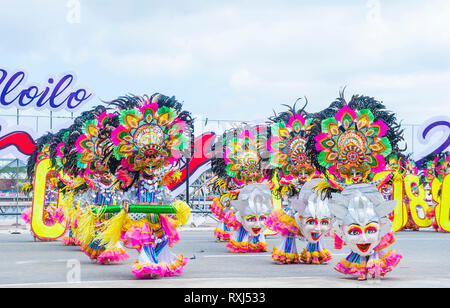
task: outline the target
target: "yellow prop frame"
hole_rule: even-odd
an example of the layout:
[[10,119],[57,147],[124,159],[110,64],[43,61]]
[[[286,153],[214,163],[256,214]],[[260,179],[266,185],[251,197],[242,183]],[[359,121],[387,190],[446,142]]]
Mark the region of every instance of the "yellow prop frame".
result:
[[[435,208],[435,213],[436,221],[439,227],[445,231],[450,232],[450,174],[445,176],[442,183],[441,183],[436,177],[432,183],[432,187],[433,199],[438,203]],[[437,195],[439,190],[442,187],[440,199]]]
[[[403,182],[402,178],[398,177],[399,178],[394,178],[393,183],[393,199],[398,201],[396,206],[394,209],[394,218],[392,224],[392,231],[396,232],[402,229],[407,224],[408,218],[408,214],[407,209],[403,201],[404,193],[403,186]],[[377,173],[374,178],[374,181],[387,176],[391,172],[387,171],[382,171],[384,172]]]
[[[418,216],[417,209],[417,205],[421,206],[426,214],[429,209],[429,205],[425,201],[425,191],[422,185],[419,186],[420,180],[419,176],[410,174],[404,178],[404,184],[406,195],[410,201],[409,206],[411,217],[415,224],[419,227],[424,228],[428,227],[432,225],[432,220],[425,216],[423,219]],[[415,183],[418,187],[418,197],[412,191],[412,187]]]
[[[46,225],[43,220],[44,212],[44,205],[46,189],[46,179],[48,174],[51,170],[51,164],[50,159],[45,159],[36,164],[34,183],[33,188],[34,186],[32,205],[32,209],[31,230],[36,237],[42,240],[51,240],[56,239],[64,235],[67,227],[66,223],[61,224],[57,222],[51,226]],[[58,206],[63,195],[58,192]]]

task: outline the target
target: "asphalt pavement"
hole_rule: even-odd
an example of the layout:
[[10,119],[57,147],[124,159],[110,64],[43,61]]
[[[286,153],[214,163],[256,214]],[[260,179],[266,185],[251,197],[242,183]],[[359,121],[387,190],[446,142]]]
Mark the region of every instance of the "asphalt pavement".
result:
[[[100,265],[92,261],[75,246],[64,246],[60,240],[46,242],[34,241],[28,230],[21,230],[17,235],[4,230],[0,234],[0,287],[107,287],[192,288],[278,288],[355,287],[418,287],[431,288],[450,287],[450,234],[440,233],[426,230],[418,231],[404,231],[396,233],[396,241],[389,249],[395,249],[403,255],[403,259],[395,269],[382,279],[370,280],[361,282],[337,272],[333,267],[341,258],[345,258],[349,251],[345,246],[340,250],[333,249],[333,238],[325,238],[325,245],[334,257],[327,265],[317,265],[297,264],[281,265],[272,261],[270,253],[272,247],[280,242],[280,235],[268,237],[268,253],[238,254],[229,253],[225,247],[226,243],[219,243],[215,241],[211,228],[193,228],[180,231],[181,241],[174,245],[173,250],[177,254],[181,253],[190,259],[183,273],[176,277],[141,280],[135,278],[131,271],[131,264],[137,259],[137,251],[127,250],[131,257],[120,264],[108,265]],[[297,241],[299,253],[305,246],[305,242]]]

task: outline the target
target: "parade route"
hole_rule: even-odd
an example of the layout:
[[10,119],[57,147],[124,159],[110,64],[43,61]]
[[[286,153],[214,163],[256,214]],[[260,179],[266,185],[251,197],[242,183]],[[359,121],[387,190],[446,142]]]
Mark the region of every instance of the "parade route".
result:
[[[342,250],[334,250],[332,238],[326,238],[325,244],[334,257],[328,265],[307,265],[303,264],[281,265],[273,262],[270,255],[272,247],[279,244],[280,236],[276,235],[268,238],[269,252],[258,254],[232,254],[227,251],[224,243],[216,243],[211,230],[207,228],[201,230],[184,230],[180,233],[182,240],[174,246],[173,251],[182,254],[190,259],[181,276],[148,280],[137,280],[131,272],[130,267],[138,255],[134,250],[127,250],[131,257],[120,264],[112,265],[99,265],[94,263],[75,246],[64,246],[60,241],[44,242],[35,242],[29,232],[22,230],[21,234],[0,233],[0,248],[3,252],[0,256],[0,287],[106,287],[110,288],[119,287],[176,288],[268,288],[343,287],[347,288],[358,287],[450,287],[450,265],[447,261],[450,251],[450,238],[448,234],[425,230],[419,232],[405,231],[396,234],[396,241],[391,247],[403,255],[402,261],[386,278],[360,282],[337,272],[333,268],[338,261],[346,256],[349,250],[344,246]],[[300,252],[306,243],[297,241],[297,247]]]

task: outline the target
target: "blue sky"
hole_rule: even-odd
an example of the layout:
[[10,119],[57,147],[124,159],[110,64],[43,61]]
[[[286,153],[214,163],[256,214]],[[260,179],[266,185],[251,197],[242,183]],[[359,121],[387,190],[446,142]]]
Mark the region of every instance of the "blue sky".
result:
[[275,1],[185,1],[27,0],[0,0],[0,37],[0,66],[12,70],[26,70],[29,83],[44,84],[49,76],[59,76],[67,71],[77,74],[77,85],[91,89],[96,94],[89,104],[95,104],[127,93],[146,94],[157,92],[175,96],[198,118],[241,120],[256,120],[266,118],[272,114],[272,110],[281,111],[281,104],[291,104],[299,97],[307,96],[309,102],[308,111],[318,111],[328,106],[345,86],[347,98],[356,93],[372,96],[382,101],[405,123],[420,124],[429,117],[450,114],[450,0],[419,0]]

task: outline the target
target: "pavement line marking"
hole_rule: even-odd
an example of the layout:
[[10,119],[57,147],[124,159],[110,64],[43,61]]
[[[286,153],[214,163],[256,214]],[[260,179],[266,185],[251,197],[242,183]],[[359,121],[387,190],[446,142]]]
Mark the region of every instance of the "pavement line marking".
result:
[[396,237],[396,241],[407,240],[442,240],[446,241],[450,240],[450,237],[446,238],[410,238]]
[[[134,280],[115,280],[93,281],[67,282],[68,281],[54,282],[44,282],[30,283],[8,284],[0,284],[0,288],[7,287],[17,287],[32,286],[36,286],[43,285],[41,286],[52,285],[61,285],[61,284],[69,286],[71,285],[75,286],[88,283],[118,283],[131,282],[131,283],[140,281],[145,282],[152,282],[156,283],[160,282],[156,279],[150,279]],[[321,277],[306,277],[301,277],[221,277],[215,278],[207,277],[199,278],[179,278],[171,277],[171,280],[174,280],[182,282],[187,281],[200,281],[223,280],[234,280],[238,279],[245,280],[251,280],[268,278],[275,279],[321,279]]]
[[253,254],[232,254],[228,255],[206,255],[202,257],[207,258],[219,258],[226,257],[224,258],[231,257],[267,257],[272,255],[270,254],[257,254],[259,255]]
[[[205,255],[202,257],[207,258],[220,258],[225,257],[223,258],[234,257],[267,257],[272,255],[270,254],[231,254],[229,255]],[[349,254],[331,254],[334,256],[346,256]]]
[[[283,280],[317,280],[320,282],[324,282],[328,283],[334,281],[346,284],[361,286],[361,282],[354,280],[348,280],[344,278],[334,277],[321,277],[299,276],[275,277],[272,276],[268,277],[216,277],[180,278],[172,277],[170,280],[174,282],[176,281],[181,283],[186,282],[193,282],[195,281],[200,282],[205,281],[209,282],[213,280],[231,281],[241,280],[240,282],[248,281],[249,282],[256,280],[260,281],[263,279],[268,278],[272,279],[278,283]],[[24,287],[53,286],[57,287],[62,285],[67,287],[71,286],[75,287],[78,286],[82,287],[87,284],[99,284],[118,283],[117,287],[121,288],[121,284],[128,283],[128,282],[132,284],[148,286],[148,284],[155,284],[157,288],[160,286],[161,280],[154,280],[150,279],[140,280],[126,279],[128,280],[114,280],[92,281],[66,282],[68,281],[54,282],[21,283],[7,284],[0,284],[0,288],[9,287]],[[424,277],[414,277],[398,276],[399,281],[411,281],[423,283]],[[442,276],[436,277],[432,276],[424,279],[432,282],[438,279],[442,281],[450,281],[450,277],[447,276],[443,277]],[[171,287],[179,288],[178,284]],[[166,280],[167,284],[170,281]]]
[[29,260],[17,261],[14,263],[19,265],[23,264],[37,264],[42,263],[59,262],[66,262],[70,260],[71,259],[57,259],[53,260]]
[[38,263],[38,261],[34,260],[27,260],[25,261],[17,261],[14,263],[19,265],[23,264],[31,264]]

